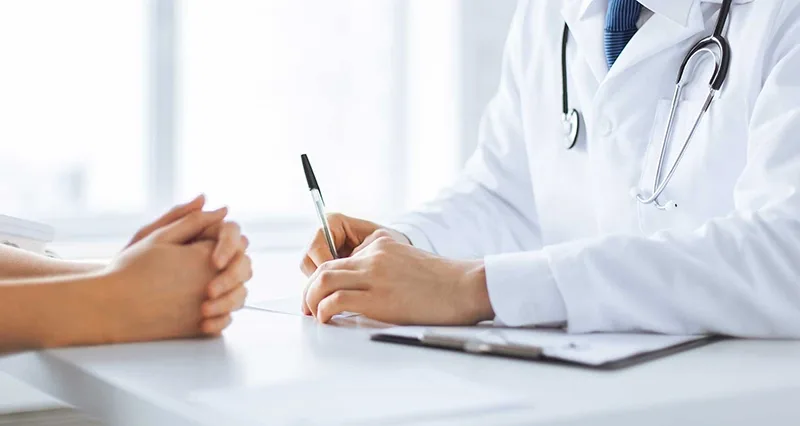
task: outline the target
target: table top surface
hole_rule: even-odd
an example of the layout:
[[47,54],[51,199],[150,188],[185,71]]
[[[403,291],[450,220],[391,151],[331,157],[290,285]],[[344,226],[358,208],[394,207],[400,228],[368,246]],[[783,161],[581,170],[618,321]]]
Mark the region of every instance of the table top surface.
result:
[[[189,401],[190,395],[199,390],[251,388],[292,381],[309,380],[321,375],[420,367],[436,369],[470,381],[521,396],[533,408],[523,413],[508,413],[490,418],[471,417],[452,424],[545,424],[556,421],[575,421],[626,412],[637,412],[658,406],[673,413],[676,408],[707,402],[706,407],[725,400],[728,408],[736,405],[741,398],[778,401],[780,409],[796,410],[792,401],[800,400],[800,342],[731,340],[720,342],[619,371],[599,371],[583,368],[473,355],[369,341],[368,321],[352,320],[350,326],[321,325],[311,318],[246,309],[235,315],[235,321],[220,339],[186,340],[54,350],[10,356],[0,362],[1,369],[62,399],[118,424],[139,424],[129,415],[135,413],[152,424],[188,424],[221,423],[226,420],[218,413]],[[431,420],[419,424],[450,424],[445,421]],[[774,395],[786,397],[785,403]]]

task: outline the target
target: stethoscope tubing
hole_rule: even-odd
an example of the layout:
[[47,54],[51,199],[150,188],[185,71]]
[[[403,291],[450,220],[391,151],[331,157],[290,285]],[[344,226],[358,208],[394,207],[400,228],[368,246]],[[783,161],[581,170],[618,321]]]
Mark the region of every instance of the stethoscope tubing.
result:
[[[678,206],[672,201],[662,205],[658,200],[668,185],[684,155],[689,144],[699,125],[727,78],[730,66],[731,48],[724,34],[733,0],[723,0],[713,34],[699,41],[686,54],[678,70],[670,108],[652,188],[652,193],[648,196],[644,196],[633,187],[633,194],[636,200],[643,204],[652,204],[660,210],[667,210]],[[672,136],[677,109],[683,88],[686,83],[684,79],[687,67],[694,59],[699,58],[705,54],[711,54],[715,62],[714,72],[709,83],[709,93],[689,132],[665,176],[661,179],[668,143]],[[577,140],[580,127],[580,113],[574,109],[570,110],[568,98],[567,47],[569,35],[569,26],[565,23],[562,36],[561,56],[562,78],[562,122],[567,150],[573,148]]]

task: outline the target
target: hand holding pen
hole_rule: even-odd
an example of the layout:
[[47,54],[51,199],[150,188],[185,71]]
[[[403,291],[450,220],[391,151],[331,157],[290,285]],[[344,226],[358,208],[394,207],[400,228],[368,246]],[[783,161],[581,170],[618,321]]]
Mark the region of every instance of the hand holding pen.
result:
[[301,264],[301,269],[306,276],[312,275],[322,263],[335,259],[351,256],[380,237],[388,237],[405,244],[411,244],[402,233],[370,221],[354,218],[338,213],[326,214],[324,200],[320,191],[318,182],[306,154],[302,154],[301,158],[308,186],[311,193],[320,226]]
[[[323,263],[339,258],[352,256],[371,243],[381,237],[389,237],[405,244],[410,244],[407,238],[401,233],[369,221],[349,217],[338,213],[326,214],[324,202],[317,180],[308,158],[304,153],[301,158],[308,186],[320,224],[320,228],[316,233],[314,238],[301,263],[301,269],[306,276],[311,276]],[[302,311],[306,314],[311,314],[304,302]]]

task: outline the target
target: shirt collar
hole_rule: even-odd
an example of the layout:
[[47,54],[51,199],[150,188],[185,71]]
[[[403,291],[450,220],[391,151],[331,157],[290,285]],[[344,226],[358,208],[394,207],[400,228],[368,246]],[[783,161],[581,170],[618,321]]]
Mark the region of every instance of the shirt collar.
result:
[[[639,0],[640,3],[655,14],[662,15],[675,22],[685,27],[689,24],[690,11],[697,0]],[[604,6],[603,1],[599,0],[582,0],[579,17],[582,19],[591,11],[595,8]]]

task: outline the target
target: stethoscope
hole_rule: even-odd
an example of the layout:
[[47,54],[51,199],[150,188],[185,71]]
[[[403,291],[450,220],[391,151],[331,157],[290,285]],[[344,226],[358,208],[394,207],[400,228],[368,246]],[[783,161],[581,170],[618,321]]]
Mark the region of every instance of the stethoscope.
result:
[[[724,0],[712,35],[701,40],[691,48],[684,58],[678,72],[666,128],[663,135],[662,143],[651,194],[645,196],[637,187],[631,188],[631,195],[642,204],[652,204],[660,210],[670,210],[678,206],[671,200],[665,204],[659,203],[658,198],[663,192],[671,180],[678,165],[683,157],[687,147],[698,126],[726,79],[730,62],[730,46],[723,34],[730,11],[732,0]],[[685,85],[684,77],[687,65],[704,54],[710,54],[715,60],[715,69],[709,84],[709,93],[673,163],[662,180],[662,170],[667,150],[667,143],[671,137],[680,96]],[[581,125],[580,113],[575,109],[570,109],[568,102],[567,63],[567,44],[569,36],[569,28],[565,23],[562,39],[561,63],[562,69],[562,110],[563,142],[566,149],[572,149],[577,141]]]

